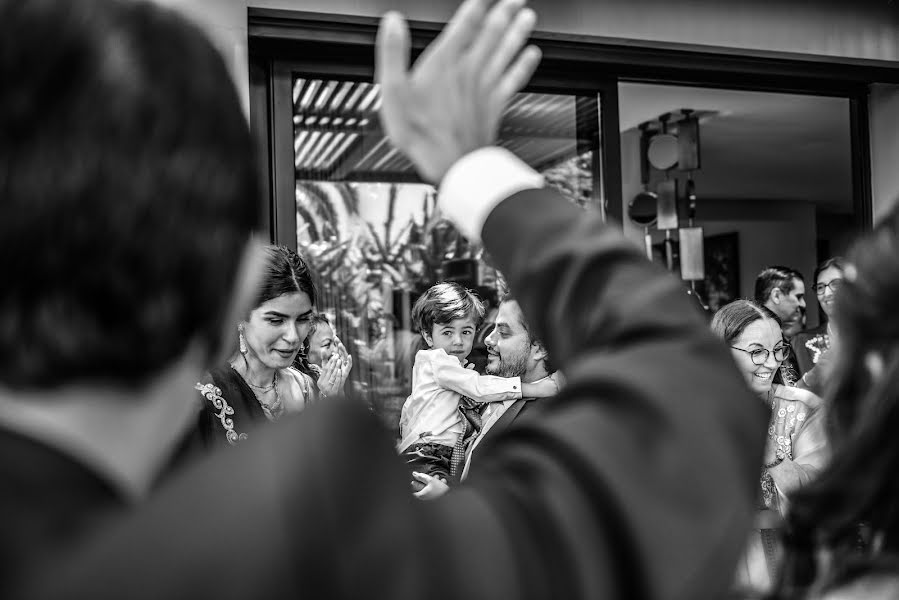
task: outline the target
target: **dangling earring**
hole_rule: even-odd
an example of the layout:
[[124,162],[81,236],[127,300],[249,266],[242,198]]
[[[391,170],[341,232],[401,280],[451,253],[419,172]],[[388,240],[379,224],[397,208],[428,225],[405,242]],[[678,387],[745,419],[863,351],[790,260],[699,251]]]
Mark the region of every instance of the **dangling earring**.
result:
[[247,354],[248,349],[247,348],[246,341],[244,335],[244,328],[242,323],[238,324],[239,340],[239,350],[241,354]]

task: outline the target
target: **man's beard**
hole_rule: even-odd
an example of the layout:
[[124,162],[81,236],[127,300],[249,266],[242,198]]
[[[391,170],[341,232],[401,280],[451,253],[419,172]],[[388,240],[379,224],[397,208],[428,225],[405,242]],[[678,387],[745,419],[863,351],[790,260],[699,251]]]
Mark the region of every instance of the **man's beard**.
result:
[[502,377],[520,377],[524,376],[527,370],[527,354],[519,354],[507,360],[495,354],[498,364],[494,370],[491,369],[488,358],[488,365],[486,369],[487,374]]

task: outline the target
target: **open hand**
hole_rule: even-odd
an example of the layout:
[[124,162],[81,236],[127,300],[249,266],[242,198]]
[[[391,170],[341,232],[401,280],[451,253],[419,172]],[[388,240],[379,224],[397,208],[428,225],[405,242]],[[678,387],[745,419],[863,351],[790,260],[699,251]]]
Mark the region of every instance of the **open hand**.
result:
[[384,15],[379,28],[376,53],[376,75],[382,93],[381,122],[391,142],[411,160],[423,178],[438,184],[451,165],[467,153],[495,142],[502,114],[511,98],[527,83],[540,61],[540,51],[532,45],[523,49],[536,21],[535,12],[523,7],[525,0],[500,0],[487,12],[491,0],[466,0],[440,35],[421,55],[410,72],[409,67],[409,30],[402,16],[394,12]]
[[335,338],[335,343],[336,349],[329,358],[322,366],[322,370],[317,382],[319,390],[323,396],[333,396],[342,392],[345,383],[347,379],[353,363],[352,359],[339,339]]

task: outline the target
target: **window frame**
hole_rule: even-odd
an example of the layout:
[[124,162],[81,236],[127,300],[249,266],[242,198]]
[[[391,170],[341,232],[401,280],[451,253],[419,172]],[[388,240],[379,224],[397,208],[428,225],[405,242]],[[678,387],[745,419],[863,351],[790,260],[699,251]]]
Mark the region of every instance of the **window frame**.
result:
[[[644,41],[539,32],[531,37],[543,49],[543,60],[526,91],[598,97],[601,121],[598,125],[601,164],[594,160],[594,181],[602,186],[605,214],[613,221],[622,222],[621,161],[617,86],[620,81],[841,97],[849,99],[853,209],[856,231],[868,231],[873,225],[868,102],[871,83],[899,83],[899,67],[882,61]],[[291,88],[293,74],[372,81],[374,73],[374,47],[378,22],[377,18],[248,7],[248,39],[250,86],[250,124],[259,154],[258,162],[262,176],[262,212],[272,241],[296,248],[296,225]],[[411,21],[410,25],[413,60],[444,26],[440,23]],[[593,132],[578,131],[578,139],[589,139]]]

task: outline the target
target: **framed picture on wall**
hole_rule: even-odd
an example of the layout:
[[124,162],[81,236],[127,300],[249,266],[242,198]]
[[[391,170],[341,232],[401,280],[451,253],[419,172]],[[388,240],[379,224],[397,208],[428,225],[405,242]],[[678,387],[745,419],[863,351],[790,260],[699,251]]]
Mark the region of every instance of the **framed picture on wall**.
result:
[[730,233],[708,236],[704,240],[704,254],[705,278],[699,290],[703,298],[709,307],[710,311],[715,312],[722,306],[740,297],[739,235],[736,231]]
[[[726,304],[740,297],[739,240],[738,231],[723,234],[704,236],[703,252],[705,279],[696,283],[696,291],[713,313]],[[653,261],[665,266],[667,262],[664,242],[653,245]],[[680,274],[679,247],[677,240],[672,240],[672,264],[674,273]]]

